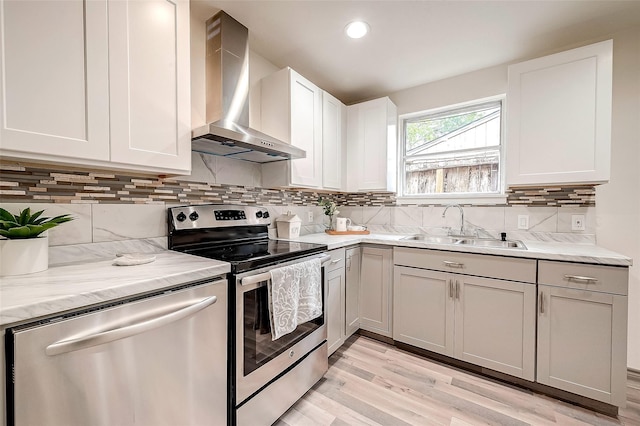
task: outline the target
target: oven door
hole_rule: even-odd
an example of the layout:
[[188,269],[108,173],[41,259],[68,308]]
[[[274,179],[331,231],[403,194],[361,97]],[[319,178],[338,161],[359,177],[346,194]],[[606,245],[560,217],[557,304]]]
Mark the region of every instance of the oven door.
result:
[[[269,268],[245,273],[236,277],[236,405],[240,405],[248,398],[300,360],[326,340],[325,314],[317,318],[297,326],[295,330],[273,341],[269,319],[268,278],[256,282],[254,277],[268,273]],[[278,267],[312,259],[312,256],[281,264]],[[326,290],[323,283],[323,313],[326,297]],[[250,284],[243,284],[244,278],[251,278],[246,280]]]

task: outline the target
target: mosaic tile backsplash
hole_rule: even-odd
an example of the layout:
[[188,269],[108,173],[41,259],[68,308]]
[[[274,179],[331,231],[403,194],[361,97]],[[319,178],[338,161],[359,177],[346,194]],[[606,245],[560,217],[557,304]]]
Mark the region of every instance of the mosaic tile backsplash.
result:
[[[270,206],[316,206],[319,196],[332,197],[339,206],[396,206],[396,194],[389,192],[337,193],[299,189],[272,189],[225,184],[187,181],[179,178],[154,178],[129,176],[115,173],[54,170],[48,167],[27,166],[0,162],[0,202],[37,202],[83,204],[113,203],[124,204],[159,204],[174,203],[195,204],[206,203],[251,204]],[[573,187],[513,188],[508,190],[506,206],[561,206],[590,207],[595,206],[595,188],[591,186],[571,186]]]
[[[317,204],[318,196],[332,197],[339,206],[340,216],[351,218],[354,223],[365,225],[374,233],[420,233],[437,234],[459,225],[459,216],[455,210],[442,217],[443,207],[430,205],[396,205],[395,194],[386,192],[354,193],[334,193],[306,190],[282,189],[268,189],[249,186],[251,182],[259,182],[259,171],[250,166],[240,167],[215,158],[215,164],[206,164],[206,170],[199,169],[200,178],[245,182],[245,186],[219,183],[206,183],[188,180],[196,177],[162,178],[137,177],[117,173],[68,170],[0,162],[0,206],[16,212],[27,207],[45,209],[48,216],[71,214],[76,220],[49,231],[50,245],[55,246],[116,241],[132,239],[163,239],[167,233],[166,207],[186,204],[209,203],[224,203],[253,204],[265,206],[273,219],[290,211],[298,215],[303,221],[301,235],[323,232],[328,224],[328,219]],[[595,241],[595,210],[593,203],[592,188],[573,189],[539,189],[513,190],[506,205],[482,206],[465,206],[465,229],[498,237],[500,232],[508,232],[510,237],[525,240],[591,242]],[[586,231],[571,231],[571,216],[576,214],[585,215]],[[529,230],[518,230],[517,217],[523,214],[529,215]],[[582,204],[575,202],[578,191],[588,191],[581,194],[586,202]],[[556,197],[541,200],[544,191]]]

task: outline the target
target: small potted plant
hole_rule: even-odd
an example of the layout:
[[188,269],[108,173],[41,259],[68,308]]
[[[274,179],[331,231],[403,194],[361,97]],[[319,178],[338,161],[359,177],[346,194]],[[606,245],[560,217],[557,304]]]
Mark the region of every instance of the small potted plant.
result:
[[333,216],[338,214],[337,206],[335,202],[327,198],[320,197],[318,200],[318,204],[323,208],[324,214],[329,217],[329,224],[327,227],[328,230],[334,230],[333,221]]
[[45,231],[65,222],[73,220],[72,216],[65,214],[51,218],[42,216],[44,210],[31,214],[30,208],[26,208],[15,215],[0,207],[0,276],[20,275],[42,271],[48,269],[48,239],[46,235],[40,235]]

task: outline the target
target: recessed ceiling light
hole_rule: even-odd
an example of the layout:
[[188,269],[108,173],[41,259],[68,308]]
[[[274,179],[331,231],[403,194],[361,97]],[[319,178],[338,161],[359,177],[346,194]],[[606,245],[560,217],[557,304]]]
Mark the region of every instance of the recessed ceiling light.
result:
[[365,36],[369,31],[369,26],[366,22],[362,21],[353,21],[346,26],[345,31],[348,37],[356,39],[361,38]]

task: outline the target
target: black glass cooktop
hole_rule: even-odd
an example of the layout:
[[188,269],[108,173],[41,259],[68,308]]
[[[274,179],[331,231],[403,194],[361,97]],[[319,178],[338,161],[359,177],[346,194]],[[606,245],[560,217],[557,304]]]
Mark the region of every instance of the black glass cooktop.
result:
[[327,245],[300,242],[273,240],[264,239],[255,241],[207,247],[203,247],[184,251],[190,254],[231,263],[231,273],[238,273],[266,266],[270,266],[284,261],[291,260],[327,250]]

